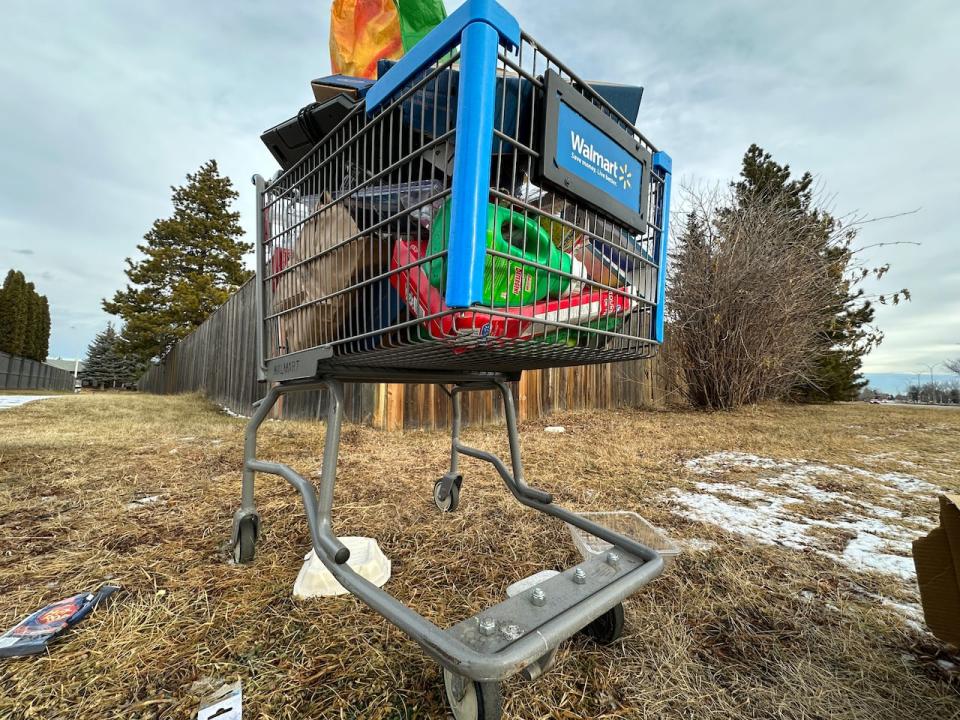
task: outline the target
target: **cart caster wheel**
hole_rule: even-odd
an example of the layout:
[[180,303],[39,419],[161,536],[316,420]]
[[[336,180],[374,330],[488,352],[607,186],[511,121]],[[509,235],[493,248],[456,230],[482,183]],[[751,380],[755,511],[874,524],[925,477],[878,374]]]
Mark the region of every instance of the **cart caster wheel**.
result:
[[612,644],[622,636],[624,628],[624,607],[622,603],[618,604],[583,628],[580,632],[599,644],[606,645]]
[[248,520],[240,523],[238,530],[238,536],[237,541],[234,547],[234,561],[240,564],[246,564],[252,562],[255,556],[256,529],[253,521]]
[[440,500],[440,490],[443,479],[436,481],[433,491],[433,497],[436,507],[442,512],[452,512],[457,509],[459,502],[459,498],[460,486],[462,481],[458,478],[451,486],[448,496],[445,500]]
[[455,720],[499,720],[502,716],[502,696],[500,682],[476,682],[443,669],[444,682],[447,700]]

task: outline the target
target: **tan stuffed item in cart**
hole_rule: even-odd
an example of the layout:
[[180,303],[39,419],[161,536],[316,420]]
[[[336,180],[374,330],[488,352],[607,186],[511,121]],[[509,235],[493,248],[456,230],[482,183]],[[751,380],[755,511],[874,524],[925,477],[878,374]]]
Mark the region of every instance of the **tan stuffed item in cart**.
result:
[[296,352],[332,342],[349,311],[350,293],[326,297],[350,286],[372,262],[369,238],[360,236],[360,230],[344,203],[331,204],[331,197],[326,193],[314,210],[325,208],[304,223],[290,254],[288,267],[303,263],[280,276],[274,296],[277,313],[285,311],[279,318],[281,355]]

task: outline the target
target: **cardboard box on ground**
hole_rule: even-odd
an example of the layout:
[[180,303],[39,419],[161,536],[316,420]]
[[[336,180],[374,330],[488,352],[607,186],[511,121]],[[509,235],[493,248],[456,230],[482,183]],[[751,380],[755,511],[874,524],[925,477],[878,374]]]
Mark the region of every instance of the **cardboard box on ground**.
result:
[[960,647],[960,495],[940,495],[940,527],[934,529],[926,536],[913,542],[913,553],[926,623],[935,636],[947,643]]

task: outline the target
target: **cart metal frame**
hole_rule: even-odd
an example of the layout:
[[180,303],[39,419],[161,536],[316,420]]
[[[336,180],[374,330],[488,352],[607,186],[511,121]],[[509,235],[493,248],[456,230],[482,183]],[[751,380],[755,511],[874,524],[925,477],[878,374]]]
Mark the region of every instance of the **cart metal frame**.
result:
[[[626,118],[526,34],[512,16],[492,0],[468,0],[371,86],[364,102],[300,162],[270,183],[255,175],[257,202],[257,307],[256,346],[259,380],[275,383],[256,407],[245,433],[241,504],[233,519],[231,540],[237,562],[252,561],[261,523],[255,502],[256,473],[282,476],[301,496],[315,554],[341,585],[413,639],[444,668],[447,695],[457,719],[500,717],[499,682],[521,671],[532,679],[551,666],[558,643],[618,611],[622,629],[622,601],[661,573],[665,562],[655,550],[557,505],[550,494],[527,484],[522,463],[514,399],[509,385],[523,369],[650,357],[662,341],[664,285],[672,163]],[[350,553],[332,530],[332,507],[344,408],[344,382],[429,383],[444,387],[452,406],[450,467],[434,487],[434,503],[453,509],[463,482],[458,462],[462,455],[491,464],[517,502],[603,539],[613,546],[606,555],[590,558],[444,630],[357,574],[348,564]],[[513,134],[500,130],[494,109],[508,94],[496,83],[509,75],[544,93],[560,70],[571,91],[584,95],[573,103],[584,112],[603,115],[601,124],[645,160],[639,212],[643,225],[631,224],[641,248],[618,247],[648,272],[640,287],[629,290],[581,278],[587,293],[602,290],[630,301],[635,307],[615,329],[591,328],[572,312],[537,320],[546,330],[589,337],[586,346],[541,344],[526,338],[487,344],[485,335],[474,333],[464,345],[455,338],[421,338],[415,333],[433,318],[480,309],[502,318],[524,320],[519,307],[484,308],[484,262],[490,257],[513,257],[486,246],[487,214],[490,204],[539,221],[543,216],[587,238],[616,246],[617,220],[580,204],[574,187],[555,189],[569,214],[546,209],[542,203],[501,188],[492,177],[531,178],[532,167],[545,158],[521,129],[518,99]],[[371,249],[378,234],[409,235],[410,223],[399,216],[371,219],[337,244],[277,265],[286,242],[341,201],[327,198],[301,210],[290,227],[274,233],[274,212],[308,194],[319,196],[362,160],[376,160],[369,176],[351,187],[370,188],[402,179],[423,180],[426,154],[455,146],[451,174],[430,200],[448,200],[451,208],[448,248],[405,266],[352,276],[352,286],[313,291],[278,309],[278,285],[287,301],[296,275],[325,255],[333,266],[341,250],[368,242]],[[299,313],[342,296],[355,317],[363,314],[358,299],[345,293],[359,292],[373,304],[372,284],[429,261],[447,262],[446,287],[435,290],[447,307],[432,314],[407,312],[386,327],[395,337],[368,347],[381,331],[360,325],[344,336],[325,331],[312,342],[280,341],[285,322],[295,328]],[[283,395],[325,388],[329,397],[319,490],[290,466],[257,458],[257,430]],[[503,400],[510,460],[461,442],[461,395],[479,391],[497,391]],[[447,99],[443,112],[412,109],[427,87]],[[413,141],[415,124],[436,136],[420,145]],[[456,108],[450,102],[454,62],[459,75]],[[579,278],[554,268],[550,273],[571,280]]]
[[[233,519],[232,541],[239,561],[253,560],[244,556],[250,539],[258,537],[260,520],[253,497],[256,472],[281,476],[300,493],[308,522],[313,548],[322,563],[344,587],[416,641],[426,653],[453,674],[479,682],[500,681],[528,668],[546,669],[536,664],[560,644],[662,573],[663,559],[655,550],[555,504],[550,494],[526,484],[522,465],[516,411],[508,375],[496,373],[427,372],[407,371],[389,372],[357,370],[276,385],[259,404],[246,429],[241,504]],[[333,532],[331,515],[343,413],[343,384],[347,382],[433,383],[450,386],[453,417],[450,472],[444,476],[441,497],[459,480],[458,455],[464,455],[492,464],[510,492],[522,505],[573,525],[614,545],[608,555],[587,560],[444,631],[356,573],[347,563],[350,553]],[[280,397],[287,394],[326,388],[330,399],[326,418],[327,428],[318,495],[312,483],[285,464],[257,459],[257,431]],[[493,453],[465,445],[460,439],[460,393],[485,390],[498,391],[503,399],[510,450],[510,466]]]

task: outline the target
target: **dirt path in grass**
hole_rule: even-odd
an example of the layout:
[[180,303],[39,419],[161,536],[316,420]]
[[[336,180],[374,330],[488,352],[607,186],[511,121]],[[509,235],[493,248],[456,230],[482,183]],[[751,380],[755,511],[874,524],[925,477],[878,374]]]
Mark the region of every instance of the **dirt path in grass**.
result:
[[[722,414],[623,411],[562,414],[521,428],[527,479],[575,510],[634,509],[678,539],[685,550],[662,577],[627,602],[627,635],[613,647],[599,648],[578,637],[561,646],[556,667],[537,682],[507,681],[505,718],[804,718],[923,719],[960,717],[959,660],[924,631],[908,544],[936,523],[938,491],[960,492],[960,413],[924,408],[842,405],[807,407],[775,406]],[[0,622],[6,627],[46,603],[110,580],[125,587],[108,608],[98,610],[43,657],[0,663],[0,718],[194,718],[202,680],[242,680],[246,718],[444,718],[446,711],[440,670],[400,633],[350,597],[295,603],[290,592],[309,542],[303,512],[293,491],[277,478],[263,477],[256,492],[265,527],[256,562],[247,568],[230,564],[225,543],[239,492],[243,420],[227,416],[199,398],[88,394],[0,412]],[[337,533],[376,536],[394,564],[389,592],[444,627],[499,601],[510,583],[545,568],[561,568],[577,561],[576,551],[564,526],[525,510],[509,497],[491,467],[463,458],[464,485],[458,513],[438,515],[429,493],[448,462],[448,438],[438,433],[387,434],[351,425],[344,432],[334,515]],[[267,422],[262,430],[261,457],[286,461],[308,476],[318,472],[324,429],[321,423]],[[506,453],[502,428],[466,429],[467,443]],[[546,426],[563,425],[566,433],[544,433]]]

